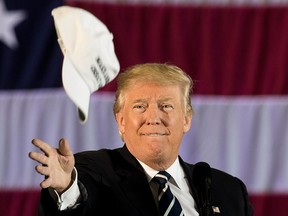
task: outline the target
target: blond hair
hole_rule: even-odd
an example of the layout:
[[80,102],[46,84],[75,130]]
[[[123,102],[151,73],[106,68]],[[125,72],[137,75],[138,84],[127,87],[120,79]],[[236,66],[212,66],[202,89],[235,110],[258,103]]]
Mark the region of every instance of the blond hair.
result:
[[123,72],[118,75],[117,80],[117,86],[115,102],[113,107],[114,115],[119,112],[122,108],[124,104],[124,92],[130,87],[139,82],[150,83],[154,83],[160,85],[174,85],[179,86],[183,94],[184,104],[184,110],[186,115],[192,115],[193,111],[191,104],[190,95],[192,91],[193,85],[193,81],[190,76],[189,76],[182,70],[178,67],[173,65],[168,64],[152,63],[147,63],[145,64],[140,64],[130,67]]

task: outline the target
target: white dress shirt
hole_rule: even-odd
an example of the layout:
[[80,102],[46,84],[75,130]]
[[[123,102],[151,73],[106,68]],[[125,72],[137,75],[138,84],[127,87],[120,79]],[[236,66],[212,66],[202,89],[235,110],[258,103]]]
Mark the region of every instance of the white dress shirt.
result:
[[[171,177],[168,182],[168,183],[173,194],[178,200],[182,208],[183,212],[185,216],[199,216],[199,213],[196,211],[195,206],[195,202],[192,196],[192,193],[189,187],[189,184],[186,176],[183,169],[180,164],[178,157],[175,162],[167,169],[166,170],[171,176]],[[154,196],[155,201],[158,206],[158,184],[153,181],[151,181],[153,178],[159,171],[153,169],[148,166],[142,162],[138,160],[141,165],[145,171],[145,173],[151,189]]]

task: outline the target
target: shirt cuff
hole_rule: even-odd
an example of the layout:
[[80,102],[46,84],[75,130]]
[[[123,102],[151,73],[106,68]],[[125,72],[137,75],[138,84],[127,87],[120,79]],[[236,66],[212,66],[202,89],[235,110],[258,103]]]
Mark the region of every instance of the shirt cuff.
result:
[[72,172],[72,178],[73,182],[71,186],[65,192],[60,195],[58,194],[56,190],[52,189],[49,189],[49,192],[52,197],[57,203],[58,208],[61,212],[61,210],[65,210],[73,208],[75,208],[79,202],[80,198],[80,191],[77,183],[78,181],[78,174],[76,169],[75,166]]

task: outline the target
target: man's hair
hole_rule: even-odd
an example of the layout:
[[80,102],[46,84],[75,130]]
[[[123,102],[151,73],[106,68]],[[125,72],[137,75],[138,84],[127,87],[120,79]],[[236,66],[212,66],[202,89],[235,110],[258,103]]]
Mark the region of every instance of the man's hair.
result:
[[183,93],[184,105],[184,110],[186,115],[192,115],[193,111],[191,106],[190,93],[192,92],[193,84],[193,80],[182,70],[178,67],[173,65],[168,64],[152,63],[147,63],[145,64],[140,64],[130,67],[123,72],[118,75],[117,80],[117,85],[116,96],[113,110],[115,115],[123,108],[125,97],[124,99],[125,90],[126,90],[135,84],[139,82],[144,83],[154,83],[158,85],[168,85],[179,86],[182,93]]

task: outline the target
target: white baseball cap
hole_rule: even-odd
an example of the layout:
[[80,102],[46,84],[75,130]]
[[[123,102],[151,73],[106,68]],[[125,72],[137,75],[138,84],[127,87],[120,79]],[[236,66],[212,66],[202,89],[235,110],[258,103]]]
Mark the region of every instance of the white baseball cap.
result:
[[103,23],[93,15],[84,9],[67,6],[61,6],[52,10],[52,14],[54,21],[60,47],[64,56],[62,68],[62,79],[64,88],[67,94],[77,107],[79,118],[81,123],[85,123],[88,118],[89,103],[91,94],[111,81],[116,77],[120,69],[120,65],[114,50],[113,35]]

